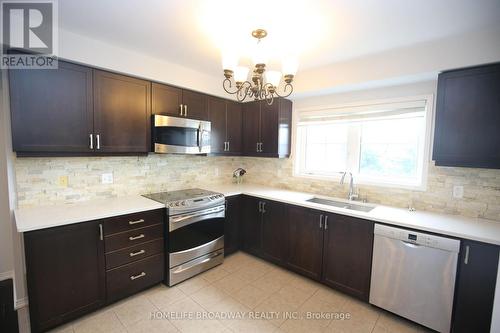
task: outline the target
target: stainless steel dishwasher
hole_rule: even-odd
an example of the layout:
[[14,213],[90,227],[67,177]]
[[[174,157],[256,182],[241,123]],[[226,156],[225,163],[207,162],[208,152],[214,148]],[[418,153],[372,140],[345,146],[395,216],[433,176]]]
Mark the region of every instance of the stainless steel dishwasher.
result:
[[376,224],[374,230],[374,239],[370,297],[370,303],[430,328],[440,332],[449,332],[450,329],[458,254],[461,241],[453,239]]

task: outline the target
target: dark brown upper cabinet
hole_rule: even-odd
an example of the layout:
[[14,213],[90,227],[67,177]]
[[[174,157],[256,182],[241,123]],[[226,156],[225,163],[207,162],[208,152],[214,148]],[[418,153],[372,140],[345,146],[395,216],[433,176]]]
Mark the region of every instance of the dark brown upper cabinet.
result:
[[162,84],[154,83],[152,85],[152,113],[156,114],[174,116],[202,120],[208,120],[208,96],[204,94],[184,89],[177,88]]
[[439,75],[438,82],[436,117],[433,158],[438,166],[448,166],[490,168],[500,169],[500,62],[492,65],[487,65],[444,72]]
[[243,153],[247,156],[276,157],[282,158],[289,157],[291,148],[291,140],[292,102],[282,98],[274,99],[273,105],[269,105],[264,101],[256,101],[243,104]]
[[96,137],[95,148],[97,152],[108,153],[148,153],[150,146],[150,120],[151,82],[104,71],[94,70],[94,132]]
[[105,265],[104,242],[100,234],[100,221],[91,221],[61,227],[39,230],[25,233],[24,235],[31,328],[33,332],[40,332],[61,324],[103,306],[105,302]]
[[13,150],[19,153],[64,153],[71,154],[92,152],[90,138],[93,131],[93,112],[92,69],[87,67],[59,61],[59,69],[18,69],[9,71],[9,77],[12,129]]
[[242,125],[242,107],[240,103],[229,101],[214,97],[208,97],[208,103],[209,119],[211,122],[211,153],[223,155],[234,155],[241,154],[242,148],[242,135],[241,131]]
[[336,214],[331,214],[325,213],[323,216],[324,237],[323,256],[323,266],[322,281],[326,284],[368,302],[370,285],[374,222]]
[[152,83],[152,114],[168,115],[173,116],[183,116],[183,108],[181,111],[182,97],[182,89],[162,84]]

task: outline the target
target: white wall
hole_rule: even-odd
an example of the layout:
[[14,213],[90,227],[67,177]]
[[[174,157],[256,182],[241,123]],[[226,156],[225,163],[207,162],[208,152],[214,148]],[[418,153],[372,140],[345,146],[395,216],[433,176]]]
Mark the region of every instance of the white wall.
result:
[[145,78],[182,87],[191,89],[226,98],[232,98],[222,90],[223,75],[216,77],[157,58],[129,49],[124,48],[61,29],[59,29],[59,56],[62,58],[85,64]]
[[[500,27],[493,28],[446,38],[441,40],[417,44],[402,48],[387,51],[308,70],[299,71],[295,83],[295,97],[297,98],[335,92],[339,92],[361,88],[365,89],[381,86],[409,83],[438,78],[437,74],[441,71],[451,69],[499,61],[500,57],[500,44],[498,40],[500,33]],[[425,22],[421,28],[425,29]]]

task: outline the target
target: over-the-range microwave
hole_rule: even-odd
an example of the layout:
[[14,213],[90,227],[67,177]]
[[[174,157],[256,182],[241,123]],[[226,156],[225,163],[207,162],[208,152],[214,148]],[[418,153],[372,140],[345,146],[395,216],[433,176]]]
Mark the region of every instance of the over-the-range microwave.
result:
[[153,148],[155,153],[197,154],[205,154],[210,153],[210,144],[211,122],[170,116],[169,116],[153,115],[152,138]]

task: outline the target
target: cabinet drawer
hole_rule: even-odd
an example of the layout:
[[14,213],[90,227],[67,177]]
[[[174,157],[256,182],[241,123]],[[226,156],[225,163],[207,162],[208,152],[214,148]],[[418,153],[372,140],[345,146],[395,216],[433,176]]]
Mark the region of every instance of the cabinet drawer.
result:
[[106,253],[113,251],[119,250],[133,246],[142,243],[161,238],[163,238],[163,224],[159,224],[147,227],[135,229],[130,231],[120,233],[105,237],[105,243]]
[[108,236],[112,234],[123,232],[138,228],[141,228],[157,224],[163,223],[163,217],[164,211],[161,209],[157,210],[153,210],[130,214],[109,218],[104,221],[104,235]]
[[163,281],[165,267],[164,254],[159,254],[136,262],[110,270],[106,272],[107,296],[108,303],[130,295]]
[[149,242],[138,244],[137,245],[120,250],[112,252],[106,254],[106,268],[110,269],[126,264],[139,260],[143,259],[152,255],[158,254],[164,252],[164,239],[160,238]]

